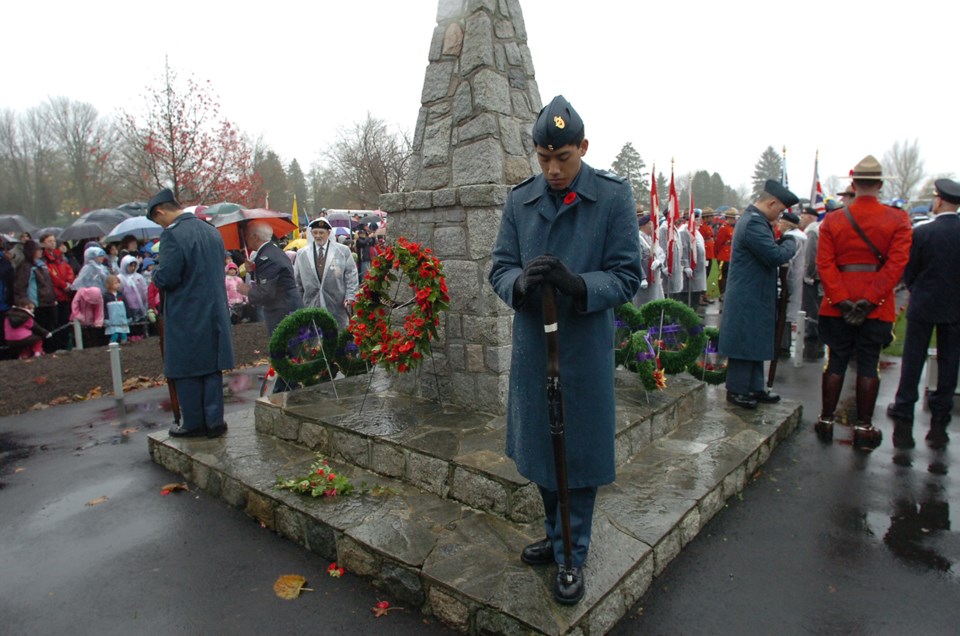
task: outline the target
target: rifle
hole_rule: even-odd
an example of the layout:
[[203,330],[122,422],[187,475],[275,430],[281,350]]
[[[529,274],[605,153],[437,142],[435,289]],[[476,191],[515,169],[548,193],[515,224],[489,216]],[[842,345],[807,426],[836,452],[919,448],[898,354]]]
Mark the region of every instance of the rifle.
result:
[[773,385],[778,362],[780,342],[781,344],[786,322],[787,305],[789,300],[789,293],[787,284],[788,270],[788,265],[785,264],[779,267],[779,279],[780,291],[777,310],[778,310],[775,331],[774,356],[770,364],[768,372],[767,385],[768,391]]
[[561,520],[561,525],[565,564],[567,568],[572,566],[572,553],[568,484],[565,445],[565,435],[562,392],[560,380],[560,364],[557,325],[557,308],[554,287],[546,282],[542,287],[544,327],[546,338],[547,360],[547,404],[553,450]]
[[[175,381],[170,378],[166,378],[168,386],[171,408],[174,418],[174,424],[179,426],[181,418],[181,412],[178,397],[175,388]],[[161,360],[164,359],[164,312],[160,312],[157,317],[157,327],[159,338],[159,343],[161,354]],[[165,309],[165,293],[160,291],[160,307]]]

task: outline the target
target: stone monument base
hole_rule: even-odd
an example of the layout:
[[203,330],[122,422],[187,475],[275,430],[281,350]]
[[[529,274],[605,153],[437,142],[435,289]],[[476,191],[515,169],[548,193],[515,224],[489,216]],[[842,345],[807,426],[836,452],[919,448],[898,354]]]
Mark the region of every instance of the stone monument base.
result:
[[[367,376],[337,381],[337,397],[329,384],[259,400],[254,409],[231,419],[229,435],[215,440],[171,438],[164,432],[150,434],[149,445],[153,460],[324,558],[372,581],[408,606],[417,606],[457,630],[473,634],[602,634],[609,630],[647,590],[651,582],[732,496],[738,494],[781,439],[795,428],[800,419],[801,405],[786,401],[750,412],[726,405],[722,388],[710,387],[686,377],[670,377],[665,391],[646,394],[632,374],[617,375],[617,482],[599,490],[590,555],[585,567],[586,597],[575,607],[562,607],[552,600],[553,566],[529,567],[518,559],[522,547],[543,537],[542,508],[535,486],[521,477],[503,453],[505,418],[391,392],[382,370],[364,404]],[[319,451],[355,483],[379,484],[394,489],[395,494],[317,499],[274,489],[275,477],[304,475]]]

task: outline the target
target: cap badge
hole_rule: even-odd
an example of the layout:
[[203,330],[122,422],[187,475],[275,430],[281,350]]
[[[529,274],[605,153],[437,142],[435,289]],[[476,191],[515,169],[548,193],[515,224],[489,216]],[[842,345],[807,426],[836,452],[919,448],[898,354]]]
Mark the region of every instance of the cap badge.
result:
[[560,129],[564,129],[565,127],[565,122],[562,117],[558,115],[554,117],[554,121],[556,128]]

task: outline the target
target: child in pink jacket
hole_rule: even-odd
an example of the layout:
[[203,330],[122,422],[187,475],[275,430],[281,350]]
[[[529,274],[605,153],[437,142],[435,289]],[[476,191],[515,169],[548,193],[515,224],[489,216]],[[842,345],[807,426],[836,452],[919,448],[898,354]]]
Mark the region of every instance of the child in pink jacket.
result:
[[43,339],[51,337],[51,333],[39,325],[35,323],[33,312],[36,306],[30,301],[26,301],[14,306],[7,314],[4,321],[5,334],[7,345],[13,350],[18,352],[20,358],[39,357],[43,355]]

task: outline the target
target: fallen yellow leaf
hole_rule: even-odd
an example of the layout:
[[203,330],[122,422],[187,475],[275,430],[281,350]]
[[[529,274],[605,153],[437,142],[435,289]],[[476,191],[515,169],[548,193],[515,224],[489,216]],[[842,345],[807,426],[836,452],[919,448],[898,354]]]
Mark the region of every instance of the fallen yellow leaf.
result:
[[280,576],[274,584],[274,590],[277,596],[286,600],[291,600],[299,597],[301,591],[313,591],[312,589],[304,587],[306,580],[303,576],[290,574]]
[[103,496],[96,498],[89,501],[84,505],[88,506],[95,506],[104,503],[108,500],[108,496]]

